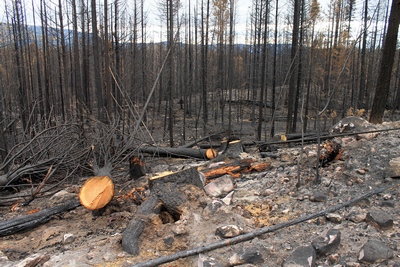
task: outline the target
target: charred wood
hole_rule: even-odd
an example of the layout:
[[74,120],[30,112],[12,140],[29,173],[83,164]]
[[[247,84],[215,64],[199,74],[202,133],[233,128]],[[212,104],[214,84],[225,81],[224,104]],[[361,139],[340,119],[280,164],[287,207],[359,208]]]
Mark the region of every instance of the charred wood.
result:
[[186,185],[190,184],[203,189],[204,183],[204,177],[197,170],[197,168],[191,168],[179,172],[165,173],[159,175],[151,178],[149,182],[150,190],[150,195],[139,207],[133,219],[129,223],[123,233],[122,242],[122,246],[125,251],[133,255],[137,255],[139,252],[139,246],[138,241],[145,228],[146,224],[149,223],[151,214],[159,214],[162,209],[164,209],[174,218],[179,218],[180,214],[181,214],[180,205],[187,201],[186,200],[185,196],[180,190]]
[[209,159],[213,159],[216,155],[216,151],[213,149],[196,149],[179,147],[177,148],[171,148],[151,147],[143,147],[139,148],[139,152],[146,153],[159,156],[180,157],[189,158],[196,158],[205,160]]
[[60,213],[74,209],[82,204],[77,200],[75,201],[71,201],[63,205],[58,206],[42,210],[36,213],[18,217],[7,221],[0,222],[0,236],[5,236],[14,234],[21,231],[28,230],[35,227],[39,226],[49,221],[52,216]]

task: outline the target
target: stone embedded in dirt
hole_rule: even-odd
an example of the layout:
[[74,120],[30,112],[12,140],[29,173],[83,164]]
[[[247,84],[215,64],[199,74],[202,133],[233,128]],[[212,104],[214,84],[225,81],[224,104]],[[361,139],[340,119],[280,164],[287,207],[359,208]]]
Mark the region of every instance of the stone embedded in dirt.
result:
[[392,208],[395,207],[395,203],[391,201],[385,200],[381,202],[380,205],[382,207],[388,207]]
[[226,206],[224,202],[220,200],[214,200],[208,204],[207,205],[204,209],[203,211],[203,215],[208,216],[214,215],[214,214],[220,210],[224,209]]
[[163,241],[165,245],[170,246],[172,245],[174,241],[174,237],[173,236],[169,236],[165,238],[164,237]]
[[351,213],[347,216],[348,220],[349,220],[355,223],[359,223],[365,220],[366,218],[367,213],[366,212],[358,211],[352,211],[354,212],[349,212]]
[[74,242],[75,238],[74,235],[70,233],[65,233],[67,234],[64,234],[63,240],[63,244],[69,244],[73,242]]
[[315,202],[325,202],[326,200],[326,193],[321,191],[318,191],[314,192],[312,196],[309,197],[310,201]]
[[396,178],[400,178],[400,157],[390,159],[388,167],[386,168],[385,175],[389,177]]
[[[350,133],[361,132],[372,131],[377,129],[376,126],[370,123],[366,120],[360,117],[356,116],[350,116],[345,118],[344,118],[337,123],[337,124],[332,127],[330,132],[334,134],[345,133]],[[377,133],[367,133],[365,134],[359,134],[357,135],[357,139],[363,139],[370,140],[374,138],[379,134]]]
[[371,263],[376,263],[383,262],[389,259],[393,258],[393,253],[392,249],[391,249],[382,242],[377,240],[368,240],[368,241],[361,249],[359,253],[359,261]]
[[222,267],[214,258],[208,257],[202,254],[200,254],[198,259],[197,266],[200,267]]
[[223,238],[231,238],[239,235],[243,233],[243,228],[240,227],[236,225],[223,225],[225,226],[221,226],[216,229],[216,235],[217,235]]
[[320,236],[316,238],[312,241],[312,245],[318,255],[325,255],[331,252],[337,248],[339,246],[341,238],[341,233],[339,230],[335,229],[331,229],[324,233]]
[[315,267],[316,265],[316,252],[313,246],[309,245],[310,246],[300,246],[295,249],[291,254],[284,262],[282,266],[285,267]]
[[341,223],[343,219],[342,216],[341,216],[338,214],[332,213],[330,213],[326,215],[326,217],[330,222],[334,223],[339,224]]
[[233,197],[234,191],[233,191],[229,193],[221,200],[227,205],[230,205],[232,203],[232,199]]
[[242,252],[238,253],[236,253],[231,257],[229,259],[229,266],[233,266],[250,263],[251,264],[255,264],[264,263],[264,260],[262,254],[259,249],[260,248],[254,247],[247,247],[249,248],[244,248]]
[[393,220],[390,215],[389,216],[386,212],[379,210],[373,210],[375,211],[370,211],[366,216],[366,222],[375,227],[381,229],[389,229],[393,227]]
[[224,196],[230,192],[234,189],[234,186],[232,178],[230,175],[225,175],[223,176],[218,178],[214,181],[210,183],[205,186],[204,187],[205,192],[211,197],[219,197]]

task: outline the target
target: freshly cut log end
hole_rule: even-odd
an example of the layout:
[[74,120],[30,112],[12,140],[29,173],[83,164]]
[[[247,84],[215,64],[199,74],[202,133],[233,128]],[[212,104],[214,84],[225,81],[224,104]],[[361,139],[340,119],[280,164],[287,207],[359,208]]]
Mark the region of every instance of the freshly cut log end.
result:
[[114,184],[112,180],[109,176],[97,176],[90,178],[85,182],[80,191],[79,195],[80,203],[85,207],[90,210],[95,210],[100,209],[107,205],[111,200],[114,194]]
[[206,158],[212,160],[210,159],[214,159],[217,155],[217,151],[215,149],[209,148],[211,149],[207,149],[206,152]]

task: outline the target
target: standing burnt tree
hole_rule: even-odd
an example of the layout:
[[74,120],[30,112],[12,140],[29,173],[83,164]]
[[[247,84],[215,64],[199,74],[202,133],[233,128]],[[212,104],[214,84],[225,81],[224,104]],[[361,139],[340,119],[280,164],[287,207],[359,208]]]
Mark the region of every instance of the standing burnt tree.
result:
[[381,123],[382,121],[389,93],[390,82],[391,78],[392,69],[394,62],[398,32],[400,20],[400,0],[393,0],[389,20],[388,28],[385,39],[382,58],[378,79],[375,95],[371,112],[370,119],[370,123]]

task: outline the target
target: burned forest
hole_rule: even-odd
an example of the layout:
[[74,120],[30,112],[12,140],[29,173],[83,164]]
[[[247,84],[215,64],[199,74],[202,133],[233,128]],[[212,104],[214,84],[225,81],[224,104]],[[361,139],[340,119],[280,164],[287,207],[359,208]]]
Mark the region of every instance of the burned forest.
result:
[[6,1],[0,4],[3,15],[0,24],[0,266],[78,266],[284,266],[400,266],[400,211],[399,207],[400,149],[400,53],[399,45],[400,1],[310,0],[169,0]]

